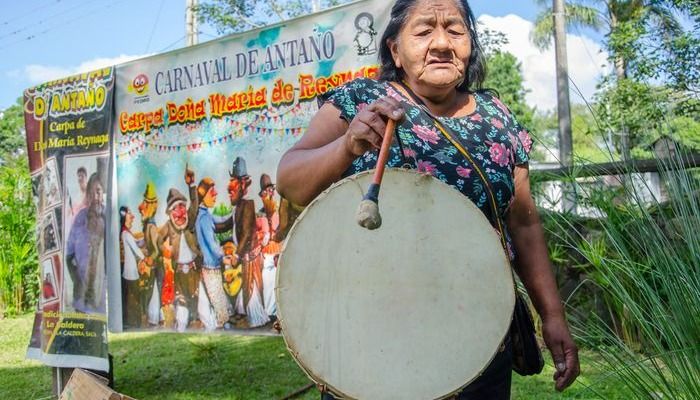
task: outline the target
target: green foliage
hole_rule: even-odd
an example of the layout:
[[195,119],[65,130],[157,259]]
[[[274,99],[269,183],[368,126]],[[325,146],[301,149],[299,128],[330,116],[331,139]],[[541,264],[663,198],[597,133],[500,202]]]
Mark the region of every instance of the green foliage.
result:
[[[280,399],[311,382],[291,358],[281,337],[255,337],[224,334],[213,335],[145,332],[109,334],[110,353],[114,356],[115,390],[142,400],[167,399],[172,400],[219,399],[235,400]],[[24,358],[33,320],[32,316],[26,315],[19,318],[0,320],[0,399],[50,399],[50,368]],[[615,399],[627,399],[626,392],[615,379],[605,379],[605,371],[598,366],[598,357],[585,349],[581,354],[583,375],[562,395],[553,390],[552,381],[553,368],[548,361],[543,374],[531,377],[513,376],[512,392],[514,399],[527,400],[588,399],[596,398]],[[318,390],[314,388],[294,399],[319,400]]]
[[24,137],[24,113],[21,99],[17,99],[17,103],[0,112],[0,160],[3,160],[10,156],[20,153],[26,145]]
[[[662,135],[669,134],[668,123],[681,116],[700,121],[700,15],[697,2],[685,0],[602,0],[594,2],[580,0],[567,2],[567,27],[583,26],[603,32],[606,37],[605,43],[616,73],[604,79],[597,93],[593,107],[598,123],[598,137],[612,136],[612,144],[616,152],[621,153],[628,151],[635,156],[648,155],[647,146]],[[551,1],[537,0],[545,8],[538,18],[532,37],[533,42],[542,48],[548,47],[552,36]],[[685,31],[679,19],[684,15],[694,17],[695,27]],[[574,149],[577,154],[586,157],[595,154],[577,149],[575,144]],[[692,143],[696,141],[685,131],[683,140]]]
[[[211,25],[221,34],[226,34],[245,31],[304,15],[312,12],[311,2],[304,0],[271,0],[255,2],[240,0],[206,0],[196,7],[200,21]],[[321,2],[322,8],[330,7],[348,2],[350,0],[326,0]]]
[[4,314],[12,315],[24,312],[33,308],[36,302],[39,291],[39,269],[37,265],[37,255],[35,243],[35,210],[32,198],[31,182],[24,157],[18,158],[13,157],[6,160],[5,164],[0,165],[0,244],[0,311],[0,317]]
[[[576,253],[586,274],[603,291],[610,318],[589,318],[577,325],[580,340],[597,349],[605,364],[635,398],[642,399],[660,398],[687,399],[700,398],[700,315],[694,310],[700,310],[700,264],[696,261],[700,250],[700,203],[698,199],[700,184],[691,170],[680,170],[661,174],[668,187],[668,202],[651,201],[640,194],[640,185],[629,176],[624,176],[619,190],[594,189],[585,196],[586,204],[601,211],[604,218],[587,220],[584,226],[566,218],[557,218],[556,236]],[[659,163],[678,166],[683,155]]]
[[[611,130],[616,133],[620,133],[627,129],[630,134],[630,148],[649,143],[659,136],[659,132],[669,115],[670,105],[667,101],[666,93],[663,89],[629,79],[622,79],[598,92],[596,96],[596,114],[605,124]],[[613,140],[613,145],[621,152],[620,134],[615,134]]]
[[232,207],[224,203],[220,203],[216,205],[212,212],[214,216],[225,216],[231,213],[232,211]]
[[501,99],[511,110],[522,125],[529,128],[532,126],[534,110],[526,104],[525,96],[527,92],[523,84],[524,80],[522,72],[522,66],[515,56],[506,52],[497,51],[487,57],[488,75],[483,87],[495,89],[498,93]]
[[[583,163],[600,162],[608,162],[612,158],[617,158],[617,153],[607,139],[606,130],[601,128],[599,118],[595,116],[587,106],[579,104],[571,104],[571,119],[574,159],[578,160]],[[533,120],[535,132],[546,132],[553,136],[558,131],[558,121],[556,111],[536,114]],[[556,138],[541,135],[538,142],[537,151],[543,154],[552,152],[556,153],[557,143]],[[538,161],[543,161],[543,157],[539,158],[537,153],[534,159]]]
[[669,133],[671,137],[679,141],[679,143],[689,151],[698,152],[700,153],[700,121],[689,117],[682,116],[676,118],[669,123]]
[[[224,203],[218,203],[212,211],[213,215],[220,217],[226,216],[231,214],[233,210],[233,207]],[[222,243],[227,240],[231,240],[232,234],[231,230],[226,232],[222,232],[216,233],[217,240]]]

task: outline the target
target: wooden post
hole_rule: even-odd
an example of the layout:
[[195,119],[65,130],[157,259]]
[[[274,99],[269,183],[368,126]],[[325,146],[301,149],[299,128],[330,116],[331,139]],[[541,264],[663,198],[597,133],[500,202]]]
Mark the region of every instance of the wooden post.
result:
[[194,9],[197,5],[197,0],[186,0],[186,46],[192,46],[198,44],[198,25],[197,20],[196,13]]

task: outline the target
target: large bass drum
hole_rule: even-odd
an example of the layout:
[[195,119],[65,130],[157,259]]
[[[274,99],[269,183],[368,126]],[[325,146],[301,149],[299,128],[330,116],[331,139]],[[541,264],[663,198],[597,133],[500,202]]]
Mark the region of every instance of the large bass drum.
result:
[[393,399],[443,399],[455,393],[479,376],[496,354],[509,328],[514,305],[514,289],[511,270],[497,234],[485,217],[470,200],[449,186],[433,178],[405,170],[387,169],[383,178],[379,202],[383,223],[379,229],[370,232],[355,223],[355,212],[371,179],[370,171],[341,180],[315,199],[304,211],[291,229],[280,258],[276,289],[282,333],[291,354],[309,377],[340,398],[370,400]]

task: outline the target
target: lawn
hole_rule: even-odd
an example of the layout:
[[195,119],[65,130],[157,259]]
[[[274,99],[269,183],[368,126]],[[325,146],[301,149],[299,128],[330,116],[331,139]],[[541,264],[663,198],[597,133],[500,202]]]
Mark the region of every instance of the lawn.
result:
[[[110,335],[110,351],[114,357],[115,382],[117,390],[139,399],[170,399],[174,400],[195,399],[279,399],[310,382],[288,354],[282,338],[220,335],[191,335],[167,333],[129,333]],[[24,356],[32,321],[31,314],[17,318],[0,320],[0,399],[51,399],[50,369],[36,362],[24,360]],[[603,371],[598,368],[593,353],[583,351],[582,375],[574,386],[562,394],[555,392],[551,383],[553,369],[549,364],[540,376],[524,378],[514,375],[512,399],[626,399],[630,396],[615,390],[614,383],[606,379]],[[297,399],[319,399],[318,393],[314,388]]]

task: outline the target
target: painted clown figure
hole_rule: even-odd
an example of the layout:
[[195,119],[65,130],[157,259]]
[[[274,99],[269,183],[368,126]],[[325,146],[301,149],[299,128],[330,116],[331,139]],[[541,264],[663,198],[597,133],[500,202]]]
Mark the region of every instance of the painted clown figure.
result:
[[189,202],[181,192],[175,188],[170,189],[167,199],[166,212],[169,220],[160,228],[160,245],[163,249],[168,243],[171,263],[174,274],[175,295],[177,302],[176,307],[183,307],[188,311],[180,310],[179,315],[187,314],[183,321],[178,325],[183,328],[198,319],[197,310],[198,294],[200,279],[199,266],[201,255],[195,231],[195,222],[199,208],[199,204],[195,182],[194,172],[186,168],[185,175],[185,181],[189,191]]

